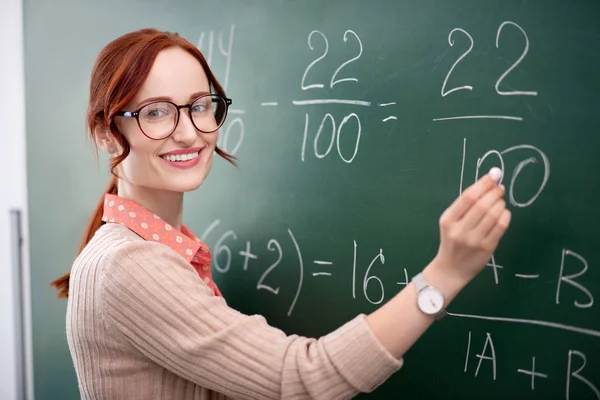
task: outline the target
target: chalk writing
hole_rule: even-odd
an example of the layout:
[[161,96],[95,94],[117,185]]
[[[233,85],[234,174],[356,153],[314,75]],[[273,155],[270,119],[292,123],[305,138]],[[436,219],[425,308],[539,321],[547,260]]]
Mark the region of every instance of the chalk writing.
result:
[[[519,25],[512,21],[504,21],[499,26],[496,34],[495,45],[498,50],[500,46],[499,41],[504,28],[512,25],[524,36],[524,48],[522,53],[513,64],[500,75],[494,86],[497,94],[503,96],[513,96],[517,95],[522,96],[537,96],[538,91],[510,90],[512,91],[501,90],[500,86],[504,80],[525,58],[529,50],[529,39],[525,30]],[[469,46],[456,60],[451,66],[444,78],[441,89],[441,96],[445,97],[452,93],[462,90],[473,91],[473,85],[464,85],[455,87],[451,89],[446,89],[449,79],[454,70],[461,61],[473,50],[474,44],[474,39],[467,31],[461,28],[455,28],[450,31],[447,38],[449,46],[454,46],[455,42],[453,35],[460,33],[468,39]],[[474,119],[494,119],[518,121],[523,121],[522,117],[518,116],[504,115],[484,114],[482,115],[467,115],[440,117],[433,118],[432,121],[444,121]]]
[[[381,247],[377,252],[371,253],[372,250],[366,250],[369,262],[365,269],[359,267],[358,239],[350,241],[353,250],[349,252],[346,266],[336,268],[335,275],[347,273],[351,276],[351,286],[349,294],[353,299],[357,299],[358,293],[370,304],[380,304],[396,294],[398,290],[392,290],[390,295],[386,289],[386,284],[376,272],[390,264]],[[259,268],[259,260],[265,260],[251,251],[252,245],[249,240],[240,241],[235,231],[230,229],[226,230],[219,236],[213,233],[222,221],[217,218],[205,231],[201,237],[203,241],[211,237],[215,238],[213,265],[217,273],[225,274],[231,270],[234,253],[240,256],[239,263],[242,271],[248,270],[249,260],[253,260],[255,268]],[[593,292],[574,279],[582,277],[587,270],[587,262],[583,256],[563,248],[559,262],[560,270],[557,281],[556,304],[559,304],[562,285],[568,284],[576,288],[586,295],[587,302],[574,301],[575,307],[583,309],[593,308]],[[533,325],[567,331],[600,338],[600,330],[597,330],[549,321],[508,317],[467,314],[450,311],[448,315],[452,317],[493,321],[511,322],[517,324]],[[269,275],[281,264],[285,261],[285,255],[290,253],[279,239],[271,238],[265,246],[269,252],[275,253],[275,260],[271,258],[261,275],[256,286],[257,290],[266,290],[274,294],[281,294],[280,287],[269,282]],[[295,251],[290,252],[297,258],[297,265],[301,271],[294,297],[294,305],[300,296],[304,275],[304,267],[300,245],[293,235],[292,230],[287,230]],[[312,276],[332,276],[334,271],[330,268],[335,264],[341,264],[329,258],[312,260],[312,264],[325,270],[311,272]],[[582,264],[578,272],[567,276],[565,266],[567,256]],[[409,284],[409,274],[406,268],[400,267],[400,260],[394,260],[392,265],[403,273],[404,281],[394,281],[396,286],[405,286]],[[517,274],[512,275],[519,279],[536,279],[540,274]],[[234,245],[243,248],[232,251]]]
[[460,90],[471,90],[474,88],[470,85],[466,85],[458,87],[445,91],[446,84],[452,72],[458,63],[472,51],[473,45],[473,39],[470,34],[466,31],[460,28],[455,28],[449,33],[448,38],[448,42],[450,46],[454,46],[454,40],[452,40],[452,36],[454,32],[460,32],[466,36],[469,40],[470,44],[468,49],[457,59],[451,67],[446,76],[442,85],[441,91],[441,95],[444,97],[453,92]]
[[244,251],[240,251],[239,254],[244,257],[243,265],[243,269],[245,272],[248,268],[248,263],[250,259],[256,260],[258,258],[257,255],[251,253],[251,245],[250,241],[246,241],[246,248]]
[[[596,385],[589,379],[584,374],[587,364],[587,357],[581,350],[569,349],[567,353],[565,362],[566,366],[565,397],[567,400],[571,398],[571,392],[574,385],[583,385],[591,395],[585,398],[593,398],[600,399],[600,391]],[[508,350],[505,348],[498,349],[492,339],[491,333],[487,332],[481,353],[474,355],[478,360],[476,369],[472,377],[477,378],[480,373],[483,361],[487,361],[490,363],[491,379],[495,381],[498,377],[497,372],[497,364],[500,360],[505,365],[511,361],[500,356]],[[549,374],[542,372],[536,362],[536,358],[534,355],[531,359],[531,366],[528,368],[516,368],[517,374],[525,375],[529,377],[529,385],[531,392],[535,390],[537,381],[549,379]],[[467,338],[466,353],[463,371],[468,373],[470,356],[472,345],[472,331],[468,331]],[[545,359],[552,355],[546,350],[546,354]],[[506,378],[510,381],[513,377],[508,375]],[[573,366],[576,362],[580,365],[577,367]]]
[[495,85],[496,92],[501,95],[520,95],[537,96],[538,92],[536,91],[522,91],[518,90],[510,91],[500,91],[499,86],[509,73],[519,65],[523,60],[527,54],[529,47],[529,40],[527,35],[524,29],[517,24],[511,21],[504,21],[499,27],[497,31],[495,47],[499,49],[499,41],[502,30],[505,26],[513,26],[517,28],[523,35],[525,40],[525,44],[523,52],[517,60],[500,76]]
[[263,283],[263,282],[267,276],[273,269],[277,267],[281,261],[283,255],[280,244],[274,239],[270,239],[268,243],[267,247],[269,251],[277,251],[278,254],[277,259],[261,276],[257,284],[256,288],[257,290],[264,289],[269,291],[275,294],[279,294],[279,288],[275,289]]
[[[579,308],[590,308],[594,303],[594,299],[592,293],[580,283],[575,281],[574,279],[579,277],[586,273],[588,266],[587,261],[580,255],[568,249],[563,249],[562,253],[559,276],[556,293],[556,304],[559,304],[560,292],[562,283],[564,282],[578,289],[585,294],[588,300],[586,303],[581,303],[577,301],[574,301],[574,305]],[[565,260],[566,256],[570,256],[578,260],[583,266],[582,270],[570,275],[564,275]]]
[[[338,124],[331,113],[325,113],[321,120],[313,141],[314,154],[318,160],[328,156],[332,150],[335,142],[337,153],[342,161],[346,163],[352,163],[357,155],[359,148],[362,128],[359,116],[353,111],[342,118]],[[314,66],[326,57],[329,49],[329,43],[325,34],[318,30],[312,30],[308,36],[308,45],[310,50],[314,50],[313,37],[320,37],[323,49],[321,54],[309,63],[302,76],[300,84],[302,90],[322,89],[326,86],[322,83],[306,83],[307,75]],[[358,78],[354,77],[337,78],[342,69],[359,59],[363,52],[363,46],[360,37],[352,30],[346,30],[343,36],[343,41],[347,42],[351,37],[358,45],[358,54],[342,63],[333,73],[328,87],[332,89],[337,85],[344,82],[358,82]],[[347,99],[333,99],[326,99],[292,100],[293,105],[309,105],[342,104],[357,106],[371,106],[371,101]],[[344,152],[341,144],[342,136],[347,136],[348,132],[343,135],[345,125],[353,120],[355,136],[353,150]],[[301,151],[301,159],[304,163],[306,157],[306,149],[308,138],[310,118],[308,111],[305,115],[305,120]],[[319,148],[320,139],[326,124],[330,126],[331,135],[325,141],[325,147]],[[385,121],[396,118],[389,116]]]
[[[225,64],[223,81],[222,86],[225,91],[227,91],[229,82],[232,56],[232,51],[234,40],[235,25],[232,24],[229,29],[229,38],[226,47],[223,42],[224,33],[222,29],[217,32],[218,40],[218,47],[220,55],[225,58]],[[207,63],[213,68],[212,63],[213,65],[214,31],[210,29],[208,36],[208,43],[205,42],[206,36],[206,32],[200,32],[197,48],[205,55]],[[207,51],[205,46],[209,46]]]
[[[479,373],[481,365],[483,360],[487,360],[491,361],[492,370],[492,374],[493,380],[496,380],[497,373],[496,372],[496,362],[497,364],[495,348],[493,343],[492,338],[490,333],[486,333],[486,337],[484,345],[481,354],[477,354],[476,356],[479,360],[474,376],[477,377]],[[489,344],[490,350],[490,356],[486,355],[488,346]]]
[[[323,46],[323,53],[313,60],[306,68],[302,76],[301,85],[302,90],[317,89],[324,88],[324,84],[320,83],[316,83],[305,85],[306,77],[310,69],[326,57],[329,49],[329,44],[326,35],[317,30],[312,30],[308,36],[308,45],[311,50],[314,50],[312,39],[315,34],[322,38]],[[349,37],[353,37],[359,45],[358,53],[356,56],[349,59],[343,63],[336,69],[331,77],[329,87],[332,88],[337,84],[344,82],[358,82],[358,79],[353,77],[335,79],[341,70],[349,64],[359,59],[362,54],[363,50],[362,42],[356,33],[351,30],[347,30],[343,36],[343,41],[347,43]]]
[[535,390],[535,379],[539,377],[540,378],[548,378],[548,375],[543,373],[537,372],[536,369],[535,357],[532,357],[532,365],[531,370],[521,369],[517,369],[517,372],[527,375],[531,376],[531,390]]
[[[597,400],[600,400],[600,390],[590,381],[581,374],[587,364],[587,360],[585,354],[577,350],[569,350],[568,357],[567,379],[566,388],[566,399],[569,400],[571,391],[572,379],[573,378],[577,379],[580,382],[587,386],[587,387],[595,396]],[[572,364],[573,356],[577,356],[582,360],[582,364],[577,370],[573,371]]]
[[[226,122],[220,130],[224,130],[224,134],[220,134],[217,141],[217,145],[229,154],[234,155],[238,152],[243,142],[245,130],[243,118],[238,115],[245,115],[245,109],[231,108],[228,113],[234,118],[227,118]],[[229,28],[228,39],[226,45],[224,42],[225,33],[221,30],[217,31],[217,44],[219,56],[224,57],[224,62],[222,84],[223,89],[227,91],[230,80],[231,64],[235,32],[235,25],[232,24]],[[217,60],[214,56],[215,36],[215,31],[210,30],[207,36],[206,32],[201,32],[199,38],[197,46],[199,50],[203,51],[207,62],[213,71],[218,69],[214,67]]]
[[[506,169],[504,159],[504,155],[517,151],[527,151],[536,153],[541,161],[541,165],[543,169],[543,175],[537,191],[528,199],[524,200],[517,200],[515,197],[515,184],[519,176],[525,167],[529,165],[538,163],[538,158],[534,157],[529,157],[519,162],[515,167],[511,176],[508,191],[509,200],[512,205],[518,207],[527,207],[534,203],[541,194],[547,183],[550,175],[550,163],[546,154],[536,147],[529,144],[522,144],[510,147],[501,151],[495,150],[490,150],[477,160],[475,171],[474,183],[480,176],[480,169],[485,160],[491,156],[495,156],[500,164],[496,166],[502,170],[502,176],[499,183],[502,183],[506,173]],[[466,137],[463,141],[463,162],[461,168],[461,172],[459,193],[462,193],[463,187],[463,178],[465,162],[466,146]]]
[[[337,127],[336,130],[336,123],[332,115],[328,113],[323,117],[313,141],[313,145],[314,153],[317,158],[321,159],[329,155],[333,147],[333,144],[336,143],[337,154],[339,155],[340,159],[347,163],[351,163],[355,158],[358,152],[361,135],[361,125],[360,120],[357,114],[351,113],[345,116]],[[340,142],[344,127],[350,120],[354,120],[356,124],[356,134],[354,144],[354,148],[351,154],[349,153],[344,154],[341,148]],[[318,147],[319,140],[325,126],[327,121],[331,127],[331,134],[325,151],[318,151]],[[309,114],[306,113],[303,139],[301,151],[301,160],[305,162],[306,144],[308,136]]]

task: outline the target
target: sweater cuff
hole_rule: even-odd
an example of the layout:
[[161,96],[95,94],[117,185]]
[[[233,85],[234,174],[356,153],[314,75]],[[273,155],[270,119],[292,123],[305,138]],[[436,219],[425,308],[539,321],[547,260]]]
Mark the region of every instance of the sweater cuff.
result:
[[360,392],[371,392],[379,386],[394,373],[398,371],[403,365],[403,358],[397,359],[388,352],[375,336],[368,325],[364,314],[360,314],[335,331],[323,337],[323,342],[330,359],[344,378]]

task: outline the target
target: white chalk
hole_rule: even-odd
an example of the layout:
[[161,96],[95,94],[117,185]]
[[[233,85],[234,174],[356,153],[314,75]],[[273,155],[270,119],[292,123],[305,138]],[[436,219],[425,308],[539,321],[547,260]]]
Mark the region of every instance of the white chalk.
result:
[[496,167],[492,167],[489,172],[490,175],[494,181],[498,182],[502,176],[502,171],[500,168]]

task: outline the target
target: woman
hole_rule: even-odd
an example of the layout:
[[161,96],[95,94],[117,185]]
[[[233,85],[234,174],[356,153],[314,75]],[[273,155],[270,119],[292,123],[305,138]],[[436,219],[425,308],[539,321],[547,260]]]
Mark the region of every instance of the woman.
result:
[[[438,254],[406,288],[370,315],[359,315],[331,333],[318,339],[286,335],[280,330],[269,326],[261,315],[247,316],[229,308],[210,275],[211,252],[182,222],[183,193],[199,188],[211,168],[214,152],[232,163],[235,159],[216,147],[217,133],[226,116],[230,102],[197,48],[177,35],[148,29],[126,34],[107,45],[100,54],[92,72],[87,120],[93,140],[111,157],[112,182],[93,215],[71,273],[55,281],[60,297],[68,297],[67,336],[83,399],[301,399],[342,399],[373,390],[402,366],[404,354],[440,315],[447,304],[483,269],[511,221],[503,198],[504,188],[498,184],[500,171],[495,169],[466,190],[440,217],[441,241]],[[429,289],[416,291],[419,284],[431,285]]]

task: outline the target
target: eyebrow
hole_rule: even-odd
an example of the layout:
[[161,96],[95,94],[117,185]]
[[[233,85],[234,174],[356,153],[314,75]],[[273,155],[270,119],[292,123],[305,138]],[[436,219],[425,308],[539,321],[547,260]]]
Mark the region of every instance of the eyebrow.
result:
[[[137,109],[140,108],[149,103],[156,101],[169,101],[175,103],[173,99],[171,97],[167,96],[156,96],[158,97],[153,97],[147,98],[137,103],[137,105],[133,108]],[[202,95],[211,94],[208,92],[204,91],[200,91],[191,94],[188,99],[190,101]]]

